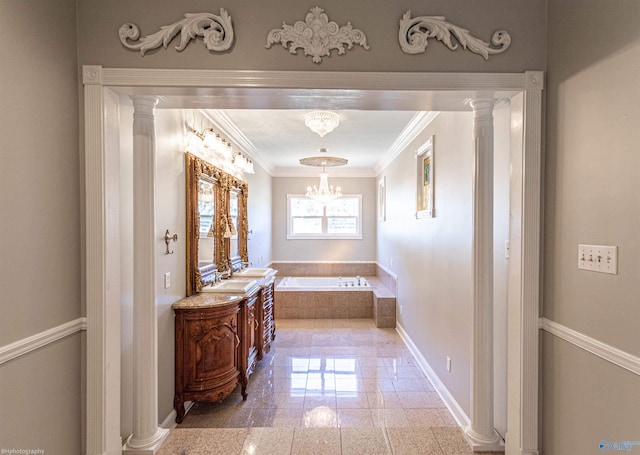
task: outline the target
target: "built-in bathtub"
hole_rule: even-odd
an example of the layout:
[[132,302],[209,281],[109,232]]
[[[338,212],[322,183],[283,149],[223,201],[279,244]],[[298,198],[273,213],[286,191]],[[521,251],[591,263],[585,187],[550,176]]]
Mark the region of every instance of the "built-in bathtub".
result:
[[308,277],[286,277],[280,281],[277,290],[284,291],[292,291],[296,290],[303,291],[322,291],[339,289],[350,290],[370,290],[370,285],[366,279],[358,276],[354,277]]
[[330,319],[373,318],[373,292],[370,284],[364,277],[304,277],[286,277],[279,281],[275,289],[275,317],[285,319]]

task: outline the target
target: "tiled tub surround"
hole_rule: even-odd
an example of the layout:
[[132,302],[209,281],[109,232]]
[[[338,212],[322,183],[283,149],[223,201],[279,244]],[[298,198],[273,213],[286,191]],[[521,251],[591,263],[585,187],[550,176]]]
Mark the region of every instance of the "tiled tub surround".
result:
[[[396,323],[396,277],[375,263],[293,263],[279,262],[270,265],[279,270],[280,278],[276,281],[274,309],[276,319],[337,319],[372,318],[377,328],[394,328]],[[371,288],[363,290],[353,290],[349,289],[316,291],[286,291],[278,289],[278,285],[286,276],[336,276],[363,276],[368,282]]]
[[371,319],[373,315],[373,301],[371,289],[359,291],[343,290],[328,291],[281,291],[276,286],[275,297],[275,314],[277,319]]
[[337,277],[342,276],[376,276],[378,267],[376,263],[370,262],[352,262],[354,263],[340,262],[331,263],[327,262],[274,262],[269,266],[278,270],[279,277],[294,276],[333,276]]

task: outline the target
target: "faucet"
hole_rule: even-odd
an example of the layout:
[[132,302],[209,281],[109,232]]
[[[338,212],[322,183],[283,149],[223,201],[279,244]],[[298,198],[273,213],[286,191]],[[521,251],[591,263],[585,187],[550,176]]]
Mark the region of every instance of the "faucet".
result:
[[357,281],[357,285],[360,286],[361,286],[361,278],[360,276],[356,276]]
[[248,262],[243,262],[245,261],[241,262],[241,271],[246,270],[248,267],[252,265],[252,263],[247,261]]
[[221,272],[219,271],[215,271],[214,274],[214,282],[216,283],[220,283],[223,279],[227,279],[231,278],[232,275],[231,268],[228,269]]

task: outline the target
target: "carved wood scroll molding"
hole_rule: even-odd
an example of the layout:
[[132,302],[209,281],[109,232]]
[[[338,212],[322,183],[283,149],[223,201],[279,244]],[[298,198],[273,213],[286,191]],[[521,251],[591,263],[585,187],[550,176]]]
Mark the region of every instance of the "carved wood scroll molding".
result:
[[[494,33],[491,39],[491,45],[473,36],[465,29],[447,22],[445,17],[439,16],[424,16],[412,18],[411,11],[407,11],[400,21],[399,40],[402,50],[408,54],[416,54],[426,52],[429,38],[434,38],[440,41],[454,52],[460,44],[464,49],[483,56],[487,61],[490,54],[498,54],[503,52],[511,45],[511,38],[508,32],[504,30],[499,30]],[[452,41],[453,36],[457,42]]]
[[284,48],[288,48],[291,54],[297,54],[297,49],[303,49],[306,56],[311,56],[314,63],[321,63],[323,56],[330,56],[330,51],[336,49],[339,55],[343,55],[356,44],[362,46],[365,50],[370,50],[366,36],[361,30],[353,28],[350,22],[341,27],[335,22],[329,20],[328,16],[321,7],[313,7],[307,15],[304,22],[298,21],[292,26],[283,22],[283,28],[271,30],[268,34],[266,48],[271,48],[272,44],[280,43]]
[[132,23],[124,23],[119,30],[120,40],[124,46],[130,49],[139,50],[142,56],[149,50],[162,46],[166,48],[172,39],[181,31],[180,45],[176,46],[177,51],[183,51],[192,39],[201,36],[208,50],[220,52],[230,49],[234,40],[234,33],[231,18],[227,11],[221,8],[220,15],[209,13],[186,13],[184,19],[169,25],[162,26],[159,31],[139,39],[140,33],[138,26]]

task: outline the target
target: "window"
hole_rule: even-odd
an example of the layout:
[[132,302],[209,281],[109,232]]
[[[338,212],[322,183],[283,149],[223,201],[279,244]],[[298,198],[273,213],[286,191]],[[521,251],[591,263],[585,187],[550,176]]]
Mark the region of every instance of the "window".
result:
[[303,195],[297,195],[287,194],[287,212],[288,216],[287,239],[362,239],[362,228],[361,224],[362,212],[362,195],[345,195],[324,206]]

